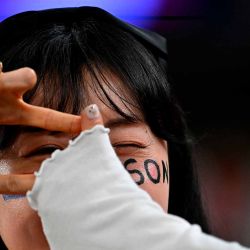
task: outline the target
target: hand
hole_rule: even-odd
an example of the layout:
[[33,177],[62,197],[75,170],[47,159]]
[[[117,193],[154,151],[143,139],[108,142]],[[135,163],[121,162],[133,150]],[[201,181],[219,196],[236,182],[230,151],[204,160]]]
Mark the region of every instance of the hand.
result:
[[70,132],[68,133],[80,132],[81,128],[80,122],[81,118],[78,116],[67,114],[50,109],[31,105],[24,102],[23,97],[24,93],[33,88],[36,83],[37,78],[35,73],[32,69],[28,68],[23,68],[9,72],[5,73],[1,72],[1,63],[0,65],[0,124],[11,125],[22,125],[39,127],[48,130]]
[[[0,175],[0,194],[26,194],[27,191],[32,189],[35,180],[35,176],[32,174],[26,174],[24,175]],[[98,108],[95,104],[89,106],[85,108],[81,115],[80,120],[81,118],[81,130],[84,131],[93,127],[98,124],[102,124],[103,126],[103,120]],[[99,116],[96,115],[99,114]]]

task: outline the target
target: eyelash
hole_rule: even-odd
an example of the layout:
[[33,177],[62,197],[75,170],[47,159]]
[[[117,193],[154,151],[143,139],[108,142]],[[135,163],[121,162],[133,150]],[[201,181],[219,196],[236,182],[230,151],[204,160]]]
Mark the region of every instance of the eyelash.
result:
[[43,146],[30,152],[30,153],[26,155],[26,157],[30,157],[39,155],[52,154],[55,150],[60,149],[61,149],[61,148],[55,145],[45,145],[47,146]]
[[138,148],[142,149],[148,147],[144,145],[142,145],[131,143],[122,143],[120,144],[114,144],[111,146],[118,148],[131,147]]
[[[52,154],[55,150],[60,149],[61,151],[61,148],[55,145],[46,145],[48,146],[43,146],[39,148],[34,150],[28,154],[27,153],[26,157],[30,157],[39,155]],[[131,147],[139,149],[143,149],[147,147],[148,146],[132,143],[121,143],[119,144],[113,144],[112,146],[115,148],[122,148]]]

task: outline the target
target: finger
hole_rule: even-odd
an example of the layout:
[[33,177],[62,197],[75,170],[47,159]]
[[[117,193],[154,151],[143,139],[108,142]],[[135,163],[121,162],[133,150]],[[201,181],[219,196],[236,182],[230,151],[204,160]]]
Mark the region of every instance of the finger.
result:
[[30,68],[26,67],[20,69],[0,74],[0,89],[12,92],[14,92],[18,98],[22,96],[27,90],[31,89],[35,86],[37,79],[35,71]]
[[40,107],[35,106],[24,103],[23,118],[22,125],[26,125],[38,127],[48,130],[59,131],[71,133],[76,133],[81,131],[81,117],[76,115],[68,114],[57,111],[51,109]]
[[11,175],[0,175],[0,193],[3,194],[26,194],[27,191],[32,189],[35,180],[35,176],[33,174],[17,175],[9,174]]
[[89,129],[90,129],[96,125],[98,124],[103,125],[103,119],[98,107],[96,104],[92,104],[92,105],[86,107],[81,114],[81,127],[82,131]]
[[1,74],[3,69],[3,65],[1,61],[0,62],[0,74]]

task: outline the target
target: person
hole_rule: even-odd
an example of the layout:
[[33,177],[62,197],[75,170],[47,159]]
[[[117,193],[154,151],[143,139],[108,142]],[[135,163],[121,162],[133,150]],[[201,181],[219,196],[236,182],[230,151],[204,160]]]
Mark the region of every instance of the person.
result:
[[[66,220],[72,231],[79,229],[80,224],[84,230],[84,225],[72,208],[68,210],[72,216],[66,216],[56,210],[79,203],[86,207],[81,209],[87,223],[86,214],[91,212],[82,193],[91,194],[94,201],[95,190],[105,189],[114,179],[100,180],[106,165],[100,171],[88,162],[107,157],[102,147],[98,152],[98,146],[107,145],[107,153],[118,166],[117,155],[127,171],[138,186],[147,193],[164,212],[182,217],[190,223],[199,224],[205,232],[209,232],[202,207],[196,174],[191,162],[189,142],[183,115],[171,92],[162,63],[162,54],[151,40],[155,34],[144,31],[119,21],[101,9],[88,7],[29,12],[13,16],[0,24],[0,57],[3,63],[4,69],[0,79],[0,121],[2,125],[0,132],[1,171],[2,177],[1,191],[3,195],[0,201],[0,235],[9,249],[64,249],[71,244],[73,249],[82,249],[80,244],[73,248],[75,237],[61,225],[49,224],[61,214],[57,222],[70,217],[75,218],[74,222]],[[58,165],[67,166],[58,171],[58,167],[49,168],[53,172],[47,174],[48,188],[52,182],[57,184],[54,192],[46,192],[51,198],[42,203],[33,194],[37,192],[36,185],[28,197],[13,194],[24,194],[33,184],[34,178],[33,173],[38,171],[43,161],[51,156],[57,159],[60,155],[57,150],[69,152],[75,143],[68,143],[78,136],[81,131],[90,128],[95,124],[88,125],[86,114],[95,121],[95,114],[101,113],[104,125],[110,129],[109,139],[116,153],[111,155],[108,143],[97,142],[95,155],[92,151],[80,160],[95,172],[89,175],[87,170],[80,174],[84,167],[78,169],[79,162],[74,164],[74,160],[77,155],[85,155],[75,152],[68,154]],[[51,233],[61,232],[60,228],[69,233],[67,239],[62,236],[57,246],[58,236],[51,237]],[[64,182],[68,188],[78,187],[74,195],[67,196]],[[77,170],[82,178],[80,182],[75,178],[66,178]],[[75,201],[66,202],[61,195],[61,187],[66,198],[74,197]],[[146,196],[130,183],[135,195]],[[104,245],[93,248],[85,242],[89,249],[107,249]],[[88,184],[90,188],[81,189],[77,184]],[[39,183],[40,170],[34,183]],[[84,107],[87,107],[81,118],[79,115]],[[125,178],[115,177],[123,183]],[[90,141],[84,148],[92,147]],[[103,198],[110,192],[102,192]],[[118,172],[113,168],[110,174]],[[103,124],[99,119],[96,124]],[[58,202],[53,206],[54,201]]]

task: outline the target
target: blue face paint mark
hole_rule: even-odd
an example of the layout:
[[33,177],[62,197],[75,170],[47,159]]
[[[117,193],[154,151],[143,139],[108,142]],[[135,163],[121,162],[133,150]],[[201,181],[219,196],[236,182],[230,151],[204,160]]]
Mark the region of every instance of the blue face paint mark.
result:
[[5,201],[15,199],[25,198],[27,196],[25,195],[3,195],[3,198]]

